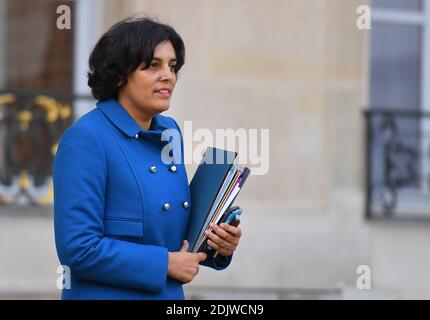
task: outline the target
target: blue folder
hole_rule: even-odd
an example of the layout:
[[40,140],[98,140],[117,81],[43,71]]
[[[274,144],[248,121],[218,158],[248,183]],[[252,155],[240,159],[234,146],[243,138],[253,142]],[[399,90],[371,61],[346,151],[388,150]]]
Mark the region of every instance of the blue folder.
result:
[[207,148],[190,184],[191,199],[190,216],[185,238],[189,243],[189,252],[195,251],[196,242],[201,234],[206,222],[211,209],[216,199],[224,181],[232,166],[237,153],[230,151],[214,148]]

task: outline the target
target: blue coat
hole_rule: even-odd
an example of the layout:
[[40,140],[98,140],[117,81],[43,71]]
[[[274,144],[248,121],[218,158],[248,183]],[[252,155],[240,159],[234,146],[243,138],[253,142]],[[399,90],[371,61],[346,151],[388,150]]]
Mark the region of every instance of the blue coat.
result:
[[[62,299],[184,299],[182,283],[167,277],[168,252],[178,251],[182,245],[189,216],[190,194],[182,151],[180,161],[168,164],[162,162],[160,152],[167,142],[161,140],[161,131],[171,128],[179,130],[178,125],[172,118],[160,115],[154,116],[149,130],[143,131],[123,107],[115,99],[97,103],[97,107],[82,117],[64,133],[58,148],[53,167],[54,193],[54,221],[56,246],[60,263],[70,268],[70,289],[63,289]],[[219,270],[226,268],[232,257],[216,259],[209,258],[202,264]],[[182,134],[178,142],[183,152]]]

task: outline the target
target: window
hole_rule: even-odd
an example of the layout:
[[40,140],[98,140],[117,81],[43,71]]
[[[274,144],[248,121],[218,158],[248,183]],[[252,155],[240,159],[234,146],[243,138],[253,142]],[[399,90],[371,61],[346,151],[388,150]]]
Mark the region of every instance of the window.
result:
[[[66,128],[73,122],[74,110],[82,105],[89,97],[76,87],[86,80],[81,71],[88,68],[86,62],[82,63],[82,54],[88,56],[87,52],[83,52],[82,37],[82,28],[75,28],[72,21],[72,28],[59,30],[56,23],[59,16],[56,9],[62,4],[70,7],[73,21],[77,6],[82,14],[93,1],[71,0],[47,0],[43,1],[25,0],[0,0],[0,158],[0,205],[6,206],[25,205],[34,205],[43,206],[51,204],[53,199],[52,189],[51,166],[59,139]],[[83,97],[76,100],[75,90]],[[79,71],[79,82],[75,79],[77,68]],[[76,37],[78,40],[78,47],[80,51],[76,50]],[[75,61],[81,66],[76,68]],[[76,36],[78,30],[80,37]]]
[[367,113],[367,215],[374,217],[397,217],[402,218],[423,217],[430,218],[430,75],[430,0],[372,0],[372,25],[370,43],[370,107]]

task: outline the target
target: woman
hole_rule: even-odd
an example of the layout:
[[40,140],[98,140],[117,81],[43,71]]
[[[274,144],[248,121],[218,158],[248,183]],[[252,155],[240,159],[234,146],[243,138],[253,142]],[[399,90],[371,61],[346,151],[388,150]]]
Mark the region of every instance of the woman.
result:
[[[182,284],[192,281],[198,272],[200,263],[218,270],[226,269],[239,242],[241,229],[231,226],[215,227],[209,235],[209,245],[220,252],[216,258],[205,254],[188,252],[188,243],[183,240],[190,210],[190,195],[184,163],[182,136],[178,141],[167,142],[162,139],[163,130],[171,129],[180,130],[173,118],[159,115],[168,109],[179,71],[184,63],[184,43],[174,29],[146,18],[122,20],[102,36],[93,50],[89,60],[90,69],[88,83],[97,102],[97,107],[85,115],[66,131],[61,140],[56,156],[53,169],[54,187],[54,214],[56,246],[60,262],[70,268],[70,289],[63,289],[62,299],[184,299]],[[180,158],[166,164],[161,158],[161,151],[168,142],[180,148]]]

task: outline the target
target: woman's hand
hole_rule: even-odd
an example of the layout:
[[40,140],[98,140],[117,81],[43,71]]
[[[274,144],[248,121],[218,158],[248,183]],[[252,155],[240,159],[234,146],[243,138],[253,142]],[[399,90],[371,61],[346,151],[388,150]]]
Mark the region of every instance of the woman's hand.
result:
[[230,256],[236,249],[239,243],[242,232],[240,228],[227,224],[223,223],[219,226],[212,223],[209,225],[212,229],[212,233],[208,230],[205,231],[205,234],[208,238],[208,245],[212,247],[214,250],[218,251],[220,255],[225,256]]
[[193,253],[187,252],[189,245],[187,240],[184,240],[183,244],[179,252],[168,252],[168,276],[184,283],[187,283],[193,280],[193,279],[197,274],[199,270],[199,263],[203,261],[207,258],[206,254],[201,252],[199,253]]

